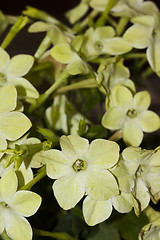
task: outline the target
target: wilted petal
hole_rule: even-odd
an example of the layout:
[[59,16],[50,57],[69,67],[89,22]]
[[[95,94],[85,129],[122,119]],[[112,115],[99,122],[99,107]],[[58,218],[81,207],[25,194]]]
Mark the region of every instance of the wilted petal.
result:
[[119,145],[116,143],[115,142],[101,139],[97,139],[93,141],[92,141],[89,147],[87,155],[89,161],[88,162],[93,165],[98,167],[107,169],[113,167],[116,163],[118,161],[119,155]]
[[8,54],[5,50],[0,47],[0,72],[3,72],[8,64],[9,62],[10,58]]
[[5,202],[9,204],[11,196],[16,192],[18,185],[18,183],[16,175],[14,171],[8,171],[0,180],[0,197],[1,201],[6,201],[8,202]]
[[14,111],[7,114],[5,114],[1,117],[0,118],[0,132],[1,132],[5,135],[6,139],[13,141],[18,139],[19,138],[29,130],[32,124],[31,123],[29,119],[22,113]]
[[0,88],[0,114],[5,113],[6,113],[15,109],[17,104],[17,95],[16,88],[12,86],[8,85],[7,86],[3,86],[5,87]]
[[84,195],[85,191],[85,187],[82,181],[83,180],[81,176],[81,174],[75,173],[75,175],[70,177],[62,178],[59,179],[54,182],[53,187],[54,194],[59,204],[63,209],[67,210],[72,208],[81,200]]
[[141,211],[142,211],[148,206],[150,201],[150,197],[148,189],[146,186],[146,185],[142,180],[141,178],[137,178],[136,180],[135,195],[135,196],[139,201],[141,205]]
[[133,99],[133,105],[135,108],[136,109],[141,110],[139,111],[143,110],[147,110],[150,105],[151,101],[151,98],[149,92],[145,91],[141,91],[141,92],[136,93]]
[[22,190],[15,193],[13,197],[12,196],[11,205],[12,209],[13,209],[19,214],[23,216],[28,217],[34,215],[37,211],[41,203],[41,197],[37,194],[33,192],[29,191]]
[[128,193],[121,192],[121,194],[113,198],[112,197],[112,202],[114,207],[118,212],[123,213],[127,213],[131,211],[133,207],[134,203],[133,205],[133,198],[132,194],[128,194]]
[[125,125],[123,129],[123,136],[124,142],[128,145],[135,146],[139,146],[141,143],[143,139],[143,133],[139,124],[136,120],[128,120]]
[[15,56],[10,60],[10,61],[6,70],[7,78],[8,82],[11,79],[19,77],[26,75],[32,66],[33,65],[34,59],[31,55],[20,54]]
[[42,156],[46,163],[46,170],[47,174],[50,178],[57,179],[57,178],[67,176],[75,172],[74,171],[72,167],[74,160],[70,159],[66,159],[60,150],[56,150],[50,149],[52,150],[44,151],[42,155]]
[[86,189],[87,194],[92,198],[96,200],[107,200],[119,194],[119,192],[117,182],[114,176],[108,170],[104,170],[96,167],[89,166],[89,164],[88,163],[87,172],[88,170]]
[[147,185],[152,195],[156,201],[160,199],[160,173],[159,175],[160,170],[160,166],[154,166],[149,168],[148,172],[145,177]]
[[146,132],[152,132],[158,130],[160,127],[160,119],[158,115],[152,111],[148,111],[150,110],[146,111],[145,111],[139,114],[138,120],[141,126],[143,131]]
[[105,128],[113,130],[121,129],[123,126],[125,119],[126,114],[125,111],[124,111],[117,107],[112,107],[114,108],[110,108],[104,115],[102,119],[102,124]]
[[18,98],[33,98],[35,99],[39,97],[39,93],[38,92],[35,88],[29,81],[24,78],[14,78],[9,81],[9,83],[13,84],[16,88],[18,96]]
[[32,229],[29,223],[25,218],[13,213],[14,212],[8,212],[8,216],[6,216],[6,231],[8,235],[11,239],[15,239],[15,240],[19,239],[24,240],[32,240]]
[[111,215],[112,211],[112,205],[111,200],[102,201],[98,201],[93,199],[88,196],[87,196],[83,202],[83,212],[84,218],[86,222],[89,226],[93,226],[97,224],[106,220]]
[[78,158],[83,159],[87,150],[88,150],[89,145],[89,141],[86,139],[79,136],[72,135],[66,136],[65,135],[60,138],[60,143],[64,156],[68,158],[68,159],[72,159],[73,162],[77,160]]

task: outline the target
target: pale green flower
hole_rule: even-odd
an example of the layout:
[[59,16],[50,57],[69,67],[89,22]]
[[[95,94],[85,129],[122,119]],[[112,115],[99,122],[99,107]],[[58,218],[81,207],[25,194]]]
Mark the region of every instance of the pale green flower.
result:
[[[138,0],[118,0],[114,6],[111,11],[114,16],[123,17],[131,18],[136,16],[149,15],[153,16],[158,15],[159,10],[158,9],[154,2],[150,1]],[[108,0],[104,0],[102,1],[106,1]]]
[[62,136],[60,139],[60,143],[62,151],[52,149],[47,151],[45,151],[43,155],[46,161],[46,168],[47,174],[50,178],[57,179],[53,184],[53,188],[54,194],[60,206],[66,210],[74,207],[82,198],[86,194],[87,194],[94,199],[99,200],[106,200],[114,196],[118,195],[119,192],[117,183],[113,175],[109,170],[111,168],[115,165],[118,160],[119,156],[119,146],[114,142],[106,140],[99,139],[92,141],[90,145],[87,139],[78,136],[70,135],[68,136]]
[[127,29],[123,36],[124,39],[133,47],[139,49],[147,48],[146,55],[147,55],[147,59],[150,65],[154,71],[158,74],[159,74],[160,70],[160,62],[159,58],[160,50],[160,30],[159,26],[160,22],[160,18],[156,19],[152,16],[147,15],[143,16],[140,16],[132,18],[131,21],[133,25]]
[[118,212],[123,213],[127,213],[131,211],[133,206],[133,197],[131,194],[125,193],[121,193],[121,194],[108,200],[104,200],[100,201],[94,199],[88,196],[87,196],[83,202],[83,213],[85,220],[88,225],[93,226],[99,223],[108,219],[112,212],[113,208],[114,207]]
[[17,240],[21,239],[22,240],[31,240],[32,238],[32,229],[29,223],[26,219],[25,217],[27,217],[31,216],[36,213],[41,203],[41,197],[37,194],[33,192],[24,190],[18,191],[17,192],[18,183],[16,175],[14,171],[8,171],[0,180],[0,235],[5,229],[7,234],[11,239]]
[[77,112],[78,113],[73,113],[71,117],[70,118],[70,122],[68,123],[67,108],[67,104],[69,104],[69,103],[65,95],[60,95],[56,96],[55,95],[52,106],[46,109],[45,115],[47,124],[53,131],[56,130],[62,130],[64,134],[67,134],[68,132],[68,124],[70,125],[70,134],[73,135],[78,135],[77,130],[78,132],[79,124],[80,120],[85,119],[86,123],[89,123],[89,120],[84,117],[81,113]]
[[14,110],[16,108],[17,102],[17,92],[15,87],[13,86],[7,85],[5,86],[0,88],[0,149],[6,149],[7,145],[7,141],[5,140],[15,141],[28,131],[32,125],[29,119],[22,113]]
[[118,164],[112,172],[117,176],[120,187],[121,190],[125,192],[132,193],[135,198],[139,201],[139,205],[138,209],[135,205],[135,211],[137,215],[146,208],[150,202],[150,198],[156,203],[160,198],[160,177],[159,173],[160,167],[160,149],[152,150],[143,150],[139,147],[128,147],[123,150],[121,159]]
[[127,87],[134,92],[135,92],[135,86],[133,81],[129,79],[130,73],[128,68],[123,65],[122,61],[118,61],[120,62],[111,63],[104,65],[105,64],[101,64],[98,70],[97,79],[98,84],[100,84],[100,89],[104,94],[108,95],[116,85],[123,85]]
[[33,57],[30,55],[21,54],[17,55],[10,59],[9,55],[8,54],[4,49],[0,48],[0,86],[11,85],[15,86],[17,90],[18,96],[18,98],[23,99],[23,98],[27,99],[34,98],[38,98],[39,94],[29,81],[28,81],[22,76],[26,75],[32,66],[34,61]]
[[106,129],[116,130],[121,129],[122,131],[123,139],[127,145],[138,146],[141,144],[143,137],[143,132],[152,132],[160,128],[160,120],[157,114],[152,111],[147,110],[150,105],[151,100],[150,95],[147,91],[138,92],[133,96],[132,92],[128,88],[119,85],[114,87],[111,95],[110,104],[108,110],[104,115],[102,119],[102,124]]
[[[130,51],[132,48],[130,44],[120,37],[115,37],[115,30],[110,26],[102,26],[104,27],[99,27],[95,29],[91,28],[87,29],[87,30],[84,35],[84,38],[83,43],[81,49],[82,54],[86,57],[84,58],[91,59],[95,58],[98,56],[104,54],[119,55]],[[94,35],[94,39],[93,37]]]

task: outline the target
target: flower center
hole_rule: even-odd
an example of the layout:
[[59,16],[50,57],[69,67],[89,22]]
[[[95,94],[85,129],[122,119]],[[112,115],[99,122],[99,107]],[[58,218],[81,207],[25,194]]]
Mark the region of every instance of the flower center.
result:
[[103,48],[103,44],[101,42],[97,41],[96,43],[95,41],[95,46],[96,50],[101,51]]
[[0,205],[4,208],[10,208],[10,206],[8,204],[4,202],[0,202]]
[[3,85],[7,82],[7,78],[5,74],[0,72],[0,85]]
[[127,112],[127,116],[131,118],[133,118],[137,116],[137,111],[134,109],[129,109]]
[[86,170],[87,166],[87,162],[83,160],[79,159],[78,159],[74,162],[73,166],[72,166],[75,171],[78,172]]

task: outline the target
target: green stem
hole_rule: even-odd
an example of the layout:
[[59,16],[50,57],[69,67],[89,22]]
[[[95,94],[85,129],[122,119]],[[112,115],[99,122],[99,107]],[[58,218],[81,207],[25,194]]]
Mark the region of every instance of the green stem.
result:
[[50,232],[42,230],[36,229],[32,229],[34,230],[34,234],[38,236],[49,237],[62,240],[76,240],[75,238],[71,237],[68,233],[62,232],[63,233],[57,232]]
[[40,171],[36,177],[34,178],[24,186],[19,190],[30,190],[32,187],[34,185],[44,177],[46,176],[46,168],[44,165],[40,170]]
[[146,53],[130,53],[125,55],[125,59],[129,59],[140,58],[146,58]]
[[67,86],[62,87],[58,89],[57,89],[56,93],[62,93],[73,90],[77,89],[86,88],[94,88],[98,87],[98,85],[95,80],[96,79],[91,78],[91,79],[84,80],[76,83],[71,84]]
[[56,81],[54,83],[49,89],[38,98],[35,104],[31,105],[30,109],[29,110],[30,113],[37,108],[41,106],[50,95],[65,81],[69,75],[70,74],[65,71],[63,71],[59,77],[60,78]]
[[108,140],[113,141],[117,141],[121,139],[122,137],[122,132],[123,131],[120,130],[116,131],[113,135],[112,134]]
[[123,33],[126,26],[129,20],[127,17],[121,17],[117,25],[116,30],[117,36],[119,36]]
[[42,55],[48,48],[51,44],[51,40],[49,36],[48,37],[48,32],[46,35],[39,46],[35,54],[34,53],[35,58],[40,58]]
[[26,17],[20,16],[17,21],[11,28],[9,32],[3,41],[1,45],[1,48],[5,49],[10,43],[17,34],[28,22],[28,17]]
[[104,26],[107,19],[107,16],[109,12],[112,8],[114,5],[116,1],[117,0],[109,0],[109,1],[104,12],[103,12],[99,18],[96,23],[96,27],[99,27]]
[[91,10],[93,11],[80,23],[78,23],[73,27],[73,31],[77,32],[77,33],[81,31],[89,24],[90,20],[91,19],[95,18],[99,13],[99,12],[95,10]]

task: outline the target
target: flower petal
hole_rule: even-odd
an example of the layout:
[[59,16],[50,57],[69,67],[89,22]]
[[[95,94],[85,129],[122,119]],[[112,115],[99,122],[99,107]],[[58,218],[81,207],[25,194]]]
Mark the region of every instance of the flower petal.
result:
[[87,155],[88,159],[88,162],[93,165],[98,167],[107,169],[113,167],[116,163],[118,161],[119,155],[119,145],[116,143],[112,141],[100,139],[95,139],[97,140],[92,141],[89,147],[89,151]]
[[112,211],[112,205],[111,200],[102,201],[98,201],[93,199],[88,196],[87,196],[83,202],[83,212],[84,218],[86,222],[89,226],[93,226],[97,224],[106,220],[111,215]]
[[142,180],[141,178],[137,178],[136,183],[135,192],[136,192],[135,196],[137,200],[138,199],[141,205],[141,211],[142,211],[148,206],[150,201],[150,197],[148,189],[146,186],[146,185]]
[[30,129],[31,125],[31,123],[29,119],[22,113],[14,111],[7,114],[5,114],[1,117],[0,118],[0,130],[6,137],[6,139],[13,141],[18,139],[19,138]]
[[16,192],[18,185],[17,177],[14,171],[8,171],[5,175],[4,174],[0,180],[0,201],[4,201],[5,202],[6,200],[6,203],[10,204],[10,199],[12,195]]
[[15,240],[19,239],[24,240],[32,240],[32,229],[28,221],[23,217],[17,215],[12,212],[8,212],[8,216],[6,216],[6,231],[8,235],[11,239],[15,239]]
[[54,194],[59,204],[63,209],[67,210],[73,208],[81,199],[84,196],[85,190],[84,184],[82,182],[82,178],[80,178],[81,174],[74,173],[76,174],[73,176],[68,177],[59,179],[54,182],[53,187]]
[[141,91],[141,92],[136,93],[133,99],[133,104],[135,108],[136,109],[141,111],[142,110],[147,110],[150,105],[151,101],[151,98],[149,92],[145,91]]
[[16,88],[17,92],[19,98],[33,98],[35,99],[39,97],[39,93],[38,92],[35,88],[29,81],[24,78],[20,77],[22,78],[15,78],[10,80],[9,83],[13,84]]
[[10,58],[8,54],[5,50],[0,47],[0,72],[3,72],[8,64],[9,62]]
[[72,167],[73,164],[72,159],[66,159],[61,151],[57,150],[50,149],[52,150],[44,151],[42,155],[42,156],[46,163],[46,170],[47,174],[50,178],[55,179],[62,177],[67,176],[75,172],[74,171]]
[[134,48],[141,49],[146,48],[148,46],[151,35],[152,29],[152,27],[147,26],[138,24],[134,24],[134,25],[129,28],[128,28],[123,37],[125,41],[131,44]]
[[88,195],[92,198],[96,200],[107,200],[119,194],[119,192],[117,182],[114,176],[107,170],[105,170],[94,167],[88,165],[87,169],[88,173],[86,180],[87,182],[86,187],[86,191]]
[[13,86],[8,85],[6,86],[5,86],[1,88],[0,89],[0,114],[5,113],[6,113],[15,109],[17,104],[17,95],[16,88]]
[[152,111],[148,111],[150,110],[146,111],[145,111],[140,114],[139,115],[138,120],[141,126],[143,131],[146,132],[152,132],[158,130],[160,127],[160,120],[158,115]]
[[112,197],[112,202],[114,207],[118,212],[123,213],[127,213],[131,211],[133,207],[134,203],[133,202],[133,198],[132,194],[128,194],[128,193],[121,192],[121,194],[113,198]]
[[112,95],[113,101],[115,105],[120,107],[125,110],[125,109],[129,109],[131,106],[133,97],[131,91],[127,88],[123,86],[119,85],[114,87]]
[[73,160],[73,164],[78,158],[83,159],[85,155],[85,154],[88,149],[89,145],[89,141],[86,139],[79,136],[70,135],[68,136],[63,135],[60,139],[60,143],[64,156]]
[[119,55],[130,51],[132,48],[130,44],[122,38],[118,37],[113,37],[115,38],[110,38],[106,39],[101,42],[103,46],[102,52],[105,53],[107,53],[113,55]]
[[20,54],[15,56],[10,60],[10,61],[6,70],[7,77],[8,81],[11,79],[19,77],[26,75],[32,66],[34,61],[34,58],[30,55]]
[[124,123],[125,118],[126,114],[125,111],[124,111],[117,107],[112,107],[114,108],[110,108],[104,115],[102,119],[102,124],[105,128],[113,130],[121,129]]
[[4,231],[5,225],[5,210],[1,205],[0,207],[0,234]]
[[16,212],[20,215],[27,217],[34,215],[37,211],[40,206],[41,202],[41,197],[37,194],[33,192],[29,191],[21,190],[23,191],[20,191],[16,192],[12,198],[11,202],[11,206],[15,211]]
[[138,123],[136,122],[138,121],[132,120],[128,120],[125,125],[123,129],[123,136],[124,142],[128,145],[135,146],[139,146],[141,144],[143,137],[143,133]]

